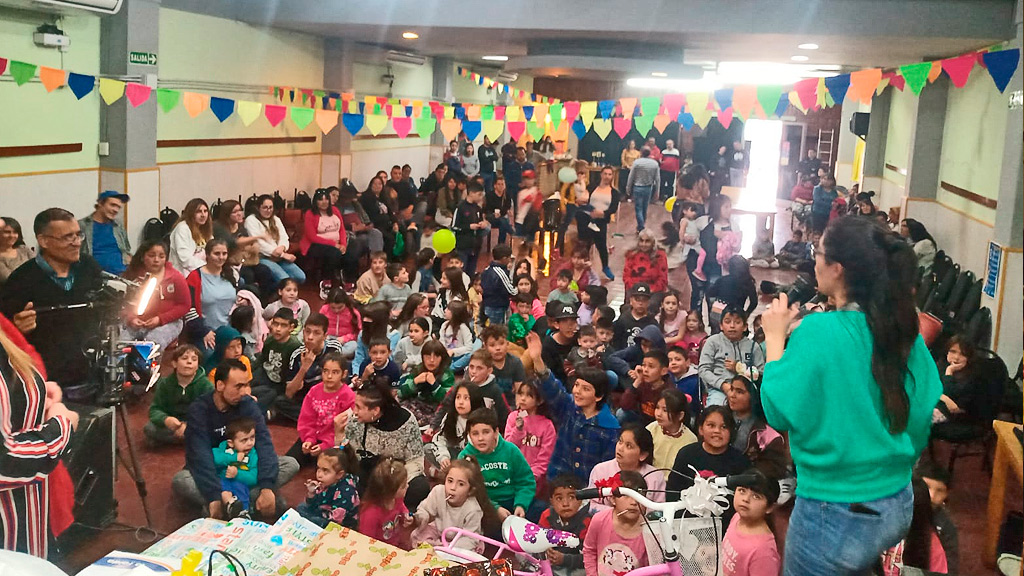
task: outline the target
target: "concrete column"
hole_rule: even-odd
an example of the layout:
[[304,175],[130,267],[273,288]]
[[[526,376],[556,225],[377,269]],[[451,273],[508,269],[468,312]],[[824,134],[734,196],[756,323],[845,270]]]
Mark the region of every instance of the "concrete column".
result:
[[[101,141],[109,144],[109,155],[100,158],[100,188],[106,190],[116,190],[131,195],[131,200],[123,212],[130,240],[137,246],[142,227],[147,219],[157,216],[160,210],[159,175],[156,163],[157,121],[157,103],[155,95],[135,109],[124,97],[111,106],[100,103]],[[126,0],[118,14],[101,18],[101,50],[100,71],[103,75],[119,77],[134,77],[135,81],[156,87],[159,59],[159,32],[160,0]],[[155,62],[144,64],[134,64],[129,61],[130,52],[141,52],[156,55]]]
[[910,197],[935,199],[938,187],[942,145],[948,94],[950,83],[947,77],[941,76],[936,81],[923,90],[918,98],[918,106],[911,137],[910,154],[907,165],[906,195]]
[[[342,126],[340,118],[338,126],[322,138],[321,187],[338,185],[340,178],[351,178],[352,158],[352,135]],[[324,43],[324,86],[329,89],[350,92],[354,91],[354,41],[335,38],[327,38]]]
[[[454,68],[454,59],[441,57],[434,57],[432,64],[433,75],[432,79],[431,98],[439,102],[449,104],[453,102],[454,96],[453,84]],[[448,144],[438,128],[430,138],[431,149],[430,156],[430,166],[434,166],[442,160],[443,153]],[[438,125],[442,118],[437,118]]]
[[850,131],[849,127],[853,114],[860,111],[859,103],[851,101],[845,101],[842,106],[840,122],[836,136],[838,143],[834,172],[838,183],[845,185],[852,182],[859,181],[859,174],[853,174],[856,151],[861,139]]
[[885,153],[888,130],[891,101],[891,90],[887,89],[873,98],[870,111],[870,120],[863,162],[863,179],[862,190],[873,190],[880,191],[885,168]]

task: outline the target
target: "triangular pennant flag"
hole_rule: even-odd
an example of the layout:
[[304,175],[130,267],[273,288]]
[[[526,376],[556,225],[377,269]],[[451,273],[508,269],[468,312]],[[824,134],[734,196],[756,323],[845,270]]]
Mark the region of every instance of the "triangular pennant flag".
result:
[[522,136],[526,128],[526,122],[522,121],[511,121],[506,123],[507,129],[512,140],[518,141]]
[[315,121],[322,133],[325,135],[332,131],[338,125],[338,113],[333,110],[316,110],[315,115]]
[[640,107],[642,115],[654,117],[658,114],[661,103],[661,98],[657,97],[645,97],[640,100]]
[[776,109],[783,91],[781,86],[771,85],[763,85],[756,88],[757,99],[760,106],[766,116],[772,115]]
[[507,120],[507,111],[505,106],[494,106],[494,120]]
[[936,61],[931,62],[931,68],[928,75],[928,79],[929,83],[933,82],[941,75],[942,69],[941,61]]
[[406,138],[412,128],[412,117],[396,117],[392,119],[392,126],[396,134],[402,139]]
[[217,97],[211,97],[210,102],[210,110],[220,122],[223,122],[233,114],[235,106],[235,100]]
[[671,118],[667,115],[663,114],[659,114],[654,117],[653,126],[659,133],[663,133],[665,129],[671,122]]
[[371,114],[366,116],[365,121],[367,127],[373,136],[377,136],[387,125],[388,117],[382,114]]
[[593,131],[602,141],[605,140],[612,130],[612,121],[608,119],[603,118],[601,119],[594,119],[592,123]]
[[584,126],[589,129],[597,113],[597,102],[595,101],[580,102],[579,117],[583,120]]
[[99,83],[99,91],[104,101],[107,105],[111,105],[118,101],[124,94],[125,86],[125,82],[118,80],[107,78],[100,78]]
[[723,128],[728,129],[731,124],[733,117],[733,109],[731,107],[721,110],[717,113],[716,117],[719,123]]
[[414,121],[415,129],[418,135],[422,139],[429,138],[435,130],[436,126],[436,119],[424,113]]
[[47,92],[51,92],[60,86],[64,85],[67,74],[64,70],[43,66],[39,68],[39,76],[40,80]]
[[559,103],[560,104],[552,104],[549,108],[549,113],[552,124],[554,129],[558,130],[559,127],[563,120],[562,115],[564,111],[564,105]]
[[14,60],[10,60],[10,73],[19,87],[23,85],[34,77],[36,72],[37,65]]
[[[206,108],[209,96],[205,94],[190,92],[183,92],[182,97],[182,101],[183,105],[190,117],[195,118]],[[102,91],[102,83],[101,85],[101,93]]]
[[439,118],[443,116],[443,106],[440,102],[434,101],[429,101],[428,104],[431,110],[432,114],[434,118]]
[[534,120],[540,124],[544,124],[547,122],[548,108],[549,108],[547,104],[535,104],[534,109]]
[[250,126],[259,116],[263,106],[261,103],[249,101],[239,101],[236,103],[237,113],[244,126]]
[[581,106],[580,102],[574,101],[568,101],[563,104],[563,108],[565,112],[565,121],[569,123],[573,123],[579,115],[581,110]]
[[687,110],[696,117],[698,113],[701,113],[708,108],[709,96],[707,92],[694,92],[686,94]]
[[169,89],[157,88],[157,104],[166,114],[172,110],[179,104],[181,97],[181,92]]
[[480,120],[481,114],[481,107],[478,105],[470,105],[466,110],[466,119],[472,121]]
[[949,76],[954,86],[961,89],[966,83],[973,68],[977,60],[977,56],[974,52],[957,57],[942,60],[942,68]]
[[352,136],[356,136],[363,127],[364,123],[364,118],[363,114],[347,113],[342,114],[342,123]]
[[681,111],[685,103],[685,96],[682,94],[667,94],[661,99],[666,113],[670,119],[678,118]]
[[503,120],[484,120],[481,122],[484,135],[493,142],[495,142],[504,134],[505,124]]
[[825,79],[825,85],[829,94],[836,105],[841,105],[845,99],[850,83],[850,74],[844,74]]
[[735,113],[739,115],[745,122],[748,119],[757,103],[756,91],[756,87],[752,85],[744,85],[734,88],[732,96],[732,105]]
[[494,120],[494,105],[486,105],[481,108],[480,117],[481,120]]
[[927,78],[932,66],[932,62],[923,62],[919,63],[900,66],[900,73],[905,80],[914,95],[920,95],[921,91],[927,82]]
[[130,103],[134,107],[138,107],[149,99],[149,98],[153,89],[149,86],[131,82],[126,84],[125,90],[125,94]]
[[1020,58],[1020,48],[1014,48],[1012,49],[986,53],[982,55],[983,62],[995,84],[1000,92],[1004,92],[1009,82],[1017,69]]
[[521,121],[522,117],[522,109],[518,106],[507,106],[505,109],[505,115],[504,119],[508,122],[517,121]]
[[6,69],[7,67],[8,60],[5,58],[0,58],[0,75],[2,75]]
[[453,118],[446,118],[440,121],[440,130],[444,136],[446,143],[456,139],[461,129],[462,122]]
[[454,108],[454,117],[460,121],[466,119],[466,108],[460,105]]
[[804,111],[814,108],[816,101],[816,90],[818,78],[809,78],[796,82],[793,86],[793,92],[795,92],[799,100],[800,108]]
[[531,121],[533,118],[535,107],[533,106],[522,106],[523,117],[528,121]]
[[906,80],[903,76],[897,75],[894,71],[888,78],[889,84],[901,92],[903,92],[906,86]]
[[606,119],[610,118],[614,110],[616,102],[613,100],[603,100],[598,102],[598,110],[602,118]]
[[582,120],[578,118],[572,122],[571,127],[572,130],[578,139],[582,139],[586,135],[587,129]]
[[545,126],[543,123],[536,121],[531,121],[527,123],[527,130],[531,137],[535,141],[540,141],[543,137],[545,133]]
[[[619,102],[621,106],[622,117],[625,119],[629,119],[633,116],[638,100],[637,98],[620,98]],[[617,128],[615,132],[619,132]],[[624,135],[619,136],[624,138]]]
[[283,120],[287,112],[286,106],[280,105],[266,105],[264,108],[264,115],[272,127],[278,126]]
[[569,136],[569,124],[565,122],[562,122],[559,128],[552,131],[552,137],[554,141],[567,141]]
[[618,135],[620,139],[625,139],[626,135],[632,130],[632,120],[629,118],[613,118],[612,123],[613,129]]
[[678,117],[678,121],[684,130],[688,131],[694,126],[695,122],[693,117],[691,113],[685,112],[681,112]]
[[715,100],[718,104],[719,110],[725,110],[728,108],[732,107],[733,89],[726,88],[713,91]]
[[633,121],[636,129],[642,137],[646,138],[651,131],[655,119],[655,115],[642,115],[640,116],[634,116]]
[[292,121],[299,130],[304,130],[313,120],[315,111],[311,108],[291,106],[289,111],[289,115]]
[[87,75],[74,73],[68,73],[67,84],[77,99],[81,99],[92,91],[95,86],[95,77]]
[[462,130],[467,138],[470,142],[474,141],[479,135],[482,129],[481,121],[477,120],[464,120],[462,123]]
[[790,105],[790,93],[784,93],[780,95],[772,114],[779,118],[783,117],[787,111]]
[[854,72],[850,74],[850,85],[847,94],[849,98],[855,101],[859,101],[865,104],[870,104],[874,94],[875,90],[882,78],[882,70],[875,67],[875,69],[862,70]]
[[793,90],[788,93],[788,99],[790,104],[797,108],[800,112],[805,113],[807,112],[807,108],[803,104],[800,99],[800,97],[796,90]]
[[816,96],[815,107],[820,109],[828,106],[827,89],[824,83],[824,78],[819,78],[816,85],[815,92]]

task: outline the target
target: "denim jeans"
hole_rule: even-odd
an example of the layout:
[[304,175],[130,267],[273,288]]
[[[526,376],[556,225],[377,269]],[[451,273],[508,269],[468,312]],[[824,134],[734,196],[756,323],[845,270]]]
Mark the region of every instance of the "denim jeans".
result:
[[913,489],[909,484],[894,495],[875,500],[859,503],[864,508],[874,512],[850,510],[851,504],[821,501],[797,496],[787,533],[784,566],[784,576],[869,574],[882,552],[898,543],[909,529],[913,512]]
[[494,188],[494,184],[496,177],[496,172],[481,172],[480,174],[482,177],[486,193],[487,192],[492,192]]
[[261,258],[260,263],[266,265],[270,270],[274,278],[275,284],[286,278],[293,278],[301,284],[305,283],[306,277],[304,272],[298,265],[293,262],[283,261],[274,261],[265,258]]
[[492,228],[496,228],[499,232],[498,239],[498,244],[505,244],[508,235],[515,235],[515,231],[510,220],[506,215],[500,218],[494,218],[493,216],[486,219],[491,224]]
[[[189,505],[202,506],[205,510],[209,503],[199,490],[191,473],[187,468],[175,473],[171,480],[172,493]],[[275,486],[275,492],[295,476],[299,470],[299,466],[296,460],[287,456],[278,456],[278,477]],[[277,502],[277,515],[283,514],[289,508],[278,493]],[[254,488],[251,493],[251,497],[254,502],[259,494],[260,489]]]
[[633,196],[637,228],[638,233],[645,228],[647,211],[653,192],[653,186],[633,186]]
[[507,307],[488,307],[484,307],[484,314],[491,325],[505,325]]

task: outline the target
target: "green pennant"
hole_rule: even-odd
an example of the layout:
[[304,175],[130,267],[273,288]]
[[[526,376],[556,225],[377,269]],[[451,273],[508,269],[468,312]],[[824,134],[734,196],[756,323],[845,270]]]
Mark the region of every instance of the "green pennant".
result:
[[335,110],[339,112],[344,112],[343,108],[344,104],[344,102],[341,98],[337,98],[336,100],[335,98]]
[[486,105],[481,110],[481,120],[494,120],[494,105]]
[[37,66],[34,64],[11,60],[10,63],[10,73],[18,86],[21,86],[33,78],[36,72]]
[[313,93],[315,97],[319,98],[323,98],[326,94],[327,93],[323,90],[314,90]]
[[646,137],[653,127],[653,122],[656,114],[650,114],[646,113],[640,116],[634,116],[633,119],[635,129],[642,137]]
[[900,67],[900,72],[907,84],[915,95],[920,95],[921,91],[927,82],[928,76],[932,66],[932,62],[920,62],[920,63],[904,65]]
[[657,115],[661,102],[661,97],[645,97],[640,100],[640,107],[643,115],[652,117]]
[[549,115],[551,119],[552,125],[555,130],[557,130],[563,120],[562,118],[563,110],[563,106],[560,102],[559,104],[552,104],[549,108]]
[[434,118],[429,115],[429,109],[425,108],[423,113],[420,117],[415,119],[415,129],[420,138],[429,138],[434,131],[436,126],[436,122]]
[[314,111],[312,108],[298,107],[290,107],[290,116],[294,124],[301,130],[305,129],[312,121],[314,117]]
[[541,124],[534,121],[527,122],[527,130],[534,141],[539,141],[544,135],[545,131],[545,127]]
[[399,98],[389,98],[387,102],[387,103],[393,105],[391,106],[396,106],[400,105],[401,101]]
[[782,94],[782,86],[763,85],[757,87],[757,99],[767,118],[773,115]]
[[166,113],[171,111],[179,104],[181,97],[181,92],[175,90],[160,88],[156,89],[158,106]]

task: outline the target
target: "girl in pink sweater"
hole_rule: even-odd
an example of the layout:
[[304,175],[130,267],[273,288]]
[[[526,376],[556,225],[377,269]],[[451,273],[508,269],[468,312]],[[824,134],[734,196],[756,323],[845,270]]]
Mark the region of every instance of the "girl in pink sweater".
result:
[[301,463],[315,463],[317,458],[322,451],[337,446],[336,430],[344,430],[355,399],[355,393],[343,380],[345,361],[336,351],[326,354],[322,364],[322,382],[317,384],[310,389],[303,401],[297,424],[299,438],[287,454],[297,459]]
[[[623,471],[638,472],[645,480],[646,486],[650,491],[647,497],[653,501],[664,502],[666,482],[664,474],[660,473],[653,465],[654,444],[651,432],[637,423],[625,425],[621,431],[615,449],[615,458],[595,465],[591,473],[588,487],[601,487]],[[596,512],[612,506],[612,498],[591,501],[591,508]]]
[[527,381],[520,384],[516,392],[516,404],[517,410],[510,413],[505,426],[505,439],[520,449],[530,466],[538,486],[537,493],[541,492],[557,436],[553,423],[546,415],[546,407],[535,382]]
[[327,335],[337,339],[342,345],[342,354],[350,360],[354,355],[357,347],[356,339],[361,329],[361,318],[355,302],[349,294],[341,287],[335,287],[330,292],[327,301],[320,309],[320,313],[329,319]]

